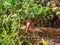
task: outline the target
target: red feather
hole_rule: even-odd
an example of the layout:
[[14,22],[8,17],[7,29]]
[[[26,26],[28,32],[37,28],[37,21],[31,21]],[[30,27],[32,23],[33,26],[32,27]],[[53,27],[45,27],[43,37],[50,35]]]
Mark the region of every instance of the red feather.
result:
[[27,32],[25,33],[29,32],[29,28],[32,26],[32,22],[33,21],[29,20],[27,21],[26,30],[25,32]]

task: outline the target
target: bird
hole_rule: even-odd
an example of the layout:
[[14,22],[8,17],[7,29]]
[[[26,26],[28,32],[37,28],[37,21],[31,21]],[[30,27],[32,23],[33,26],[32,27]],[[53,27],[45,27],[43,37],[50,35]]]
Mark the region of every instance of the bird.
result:
[[39,32],[40,28],[38,27],[33,27],[32,24],[33,23],[31,19],[28,19],[26,25],[22,26],[20,29],[25,30],[25,33],[27,33],[31,31],[34,32]]
[[30,18],[28,21],[27,19],[26,29],[25,33],[28,33],[29,32],[29,28],[32,28],[32,20]]

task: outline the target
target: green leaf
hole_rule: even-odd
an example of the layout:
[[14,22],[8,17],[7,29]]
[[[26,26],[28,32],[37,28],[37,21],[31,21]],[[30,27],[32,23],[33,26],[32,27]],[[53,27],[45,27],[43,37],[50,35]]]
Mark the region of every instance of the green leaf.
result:
[[49,3],[48,1],[47,6],[50,6],[50,2]]
[[47,16],[47,19],[50,19],[50,16]]
[[6,1],[2,4],[5,6],[9,6],[7,5],[12,6],[10,5],[12,4],[7,1]]
[[57,7],[56,7],[52,8],[53,13],[57,8],[58,10],[58,7]]
[[45,41],[42,37],[42,41],[43,45],[48,45],[47,41]]
[[34,17],[34,12],[31,12],[30,15],[33,19]]
[[16,0],[12,0],[12,2],[11,2],[13,6],[15,6]]
[[56,15],[60,15],[60,12],[56,12]]
[[3,17],[3,19],[7,19],[7,16],[6,13]]

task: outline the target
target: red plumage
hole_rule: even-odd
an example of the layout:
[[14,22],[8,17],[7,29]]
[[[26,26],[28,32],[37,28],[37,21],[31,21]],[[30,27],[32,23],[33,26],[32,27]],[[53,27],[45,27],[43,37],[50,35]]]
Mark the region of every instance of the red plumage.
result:
[[32,20],[27,20],[26,31],[25,30],[26,33],[29,32],[29,28],[31,28],[32,24]]

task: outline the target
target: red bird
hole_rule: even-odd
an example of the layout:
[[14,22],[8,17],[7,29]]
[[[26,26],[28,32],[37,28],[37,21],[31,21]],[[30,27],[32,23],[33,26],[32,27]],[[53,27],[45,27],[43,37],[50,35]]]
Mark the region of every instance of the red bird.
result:
[[32,24],[32,20],[27,20],[26,30],[25,33],[28,33],[29,32],[29,28],[31,28]]

